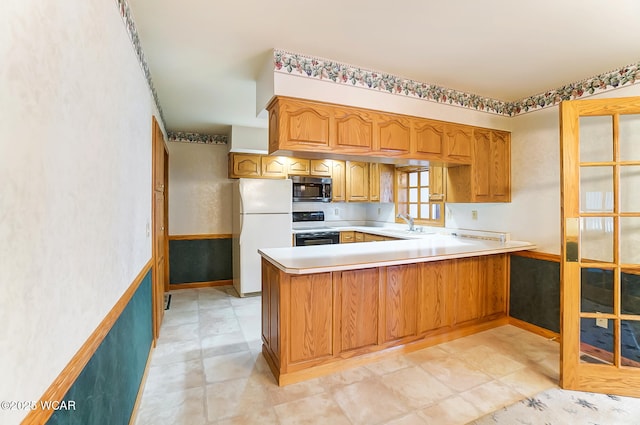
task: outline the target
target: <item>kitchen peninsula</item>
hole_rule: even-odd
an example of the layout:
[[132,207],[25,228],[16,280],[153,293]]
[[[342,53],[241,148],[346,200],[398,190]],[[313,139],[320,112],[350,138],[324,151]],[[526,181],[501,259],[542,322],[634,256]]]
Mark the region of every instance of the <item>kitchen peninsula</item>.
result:
[[258,250],[262,257],[262,326],[263,354],[280,385],[285,385],[367,363],[393,352],[413,351],[507,323],[508,259],[509,252],[534,249],[534,245],[527,242],[479,239],[434,234],[408,240],[266,249]]

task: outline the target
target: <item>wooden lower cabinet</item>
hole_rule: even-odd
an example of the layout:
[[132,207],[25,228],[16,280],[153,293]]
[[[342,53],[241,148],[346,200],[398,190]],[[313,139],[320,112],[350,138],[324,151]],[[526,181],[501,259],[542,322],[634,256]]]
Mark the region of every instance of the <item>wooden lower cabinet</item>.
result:
[[333,324],[332,297],[333,293],[331,273],[314,274],[290,276],[288,288],[290,295],[290,299],[296,301],[289,304],[289,319],[290,333],[287,340],[289,360],[292,364],[328,357],[333,354],[332,330]]
[[442,329],[450,328],[453,322],[452,314],[453,310],[453,298],[455,294],[450,289],[450,283],[448,279],[455,274],[455,264],[457,260],[443,261],[421,264],[417,286],[417,331],[418,335],[422,335],[427,332]]
[[354,243],[355,241],[355,232],[353,231],[341,231],[340,234],[340,243]]
[[262,260],[262,326],[263,354],[280,385],[290,384],[372,361],[392,349],[415,350],[507,323],[506,311],[507,271],[508,254],[496,255],[311,274],[287,274],[266,260]]
[[417,264],[391,266],[383,268],[383,272],[385,276],[383,283],[384,304],[383,321],[385,327],[384,342],[398,340],[404,337],[412,336],[416,335],[416,326],[417,308],[416,297],[418,266]]
[[339,283],[335,287],[336,291],[335,295],[336,299],[335,303],[337,310],[336,318],[339,326],[339,343],[338,352],[343,352],[377,344],[379,337],[378,327],[379,305],[379,268],[369,269],[336,273]]

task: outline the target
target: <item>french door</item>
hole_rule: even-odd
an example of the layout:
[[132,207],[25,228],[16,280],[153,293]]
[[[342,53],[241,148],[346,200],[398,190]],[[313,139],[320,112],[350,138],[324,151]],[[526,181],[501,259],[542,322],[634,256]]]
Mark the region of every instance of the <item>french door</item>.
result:
[[640,97],[628,98],[566,101],[560,104],[561,145],[562,213],[561,312],[561,384],[561,388],[640,397]]

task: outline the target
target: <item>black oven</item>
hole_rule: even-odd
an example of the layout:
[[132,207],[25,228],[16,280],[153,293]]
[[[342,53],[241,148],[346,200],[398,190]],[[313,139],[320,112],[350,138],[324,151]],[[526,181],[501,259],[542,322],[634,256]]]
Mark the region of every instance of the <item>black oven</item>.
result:
[[291,176],[293,190],[292,197],[292,202],[330,202],[332,194],[331,187],[332,179],[327,177]]
[[336,244],[340,243],[340,237],[338,231],[309,231],[311,232],[299,233],[295,234],[295,246],[323,245],[330,244]]
[[324,211],[304,211],[300,212],[294,211],[292,217],[294,223],[305,223],[302,225],[309,226],[298,230],[294,237],[295,246],[323,245],[330,244],[336,244],[340,243],[340,236],[339,231],[336,231],[324,225]]

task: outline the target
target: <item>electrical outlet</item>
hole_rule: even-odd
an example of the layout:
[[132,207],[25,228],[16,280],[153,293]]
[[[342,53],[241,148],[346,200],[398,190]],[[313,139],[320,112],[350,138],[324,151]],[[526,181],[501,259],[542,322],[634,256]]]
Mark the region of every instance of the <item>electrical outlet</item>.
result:
[[450,209],[446,209],[446,218],[447,220],[451,220],[453,216],[453,214],[451,210]]
[[150,224],[148,220],[146,223],[146,236],[147,238],[150,237]]
[[335,208],[334,213],[334,215],[338,216],[339,214],[339,209],[337,208]]
[[608,327],[608,319],[604,318],[597,318],[596,321],[596,326],[607,329]]
[[381,215],[381,208],[377,208],[377,214],[378,216]]
[[477,220],[478,218],[478,211],[476,210],[472,210],[471,212],[472,220]]

